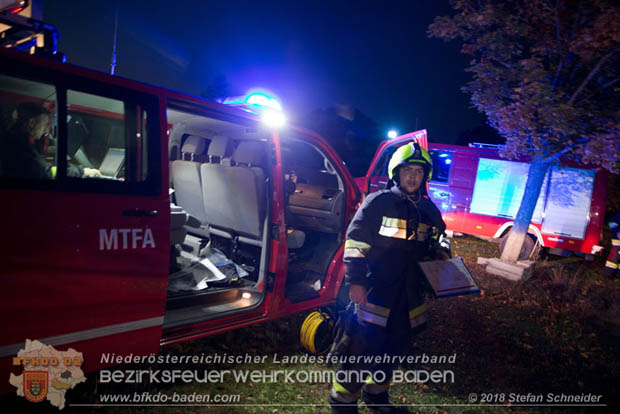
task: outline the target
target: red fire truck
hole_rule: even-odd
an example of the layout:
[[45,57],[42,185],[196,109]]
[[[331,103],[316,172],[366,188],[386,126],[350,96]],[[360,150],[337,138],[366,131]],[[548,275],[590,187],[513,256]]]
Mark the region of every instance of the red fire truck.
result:
[[[1,215],[4,229],[0,249],[0,316],[3,328],[0,351],[2,377],[19,370],[10,363],[27,339],[35,339],[63,350],[71,347],[83,353],[85,372],[105,367],[100,354],[143,355],[157,352],[160,347],[255,324],[336,302],[344,272],[342,260],[344,232],[360,200],[360,191],[342,161],[325,140],[313,132],[293,126],[271,129],[262,122],[258,102],[272,102],[265,95],[238,107],[211,102],[204,99],[9,49],[0,48],[0,96],[2,149],[18,122],[23,103],[38,104],[50,113],[50,137],[30,137],[53,171],[48,178],[35,178],[0,164]],[[78,168],[97,169],[103,177],[77,177],[69,172]],[[412,137],[401,137],[400,143],[411,141]]]
[[[528,159],[511,160],[501,159],[498,145],[472,144],[468,147],[434,143],[429,143],[428,148],[434,164],[433,176],[428,187],[429,196],[441,211],[449,232],[475,235],[488,238],[501,238],[500,250],[513,223],[524,192],[529,166]],[[604,219],[608,172],[604,169],[584,166],[564,161],[561,165],[553,167],[544,182],[529,229],[530,238],[526,238],[525,246],[521,253],[523,258],[529,257],[536,245],[549,248],[556,253],[567,251],[578,252],[587,255],[598,255],[603,250],[600,241]],[[400,144],[386,140],[381,147],[382,160],[376,163],[375,176],[357,180],[363,192],[371,192],[385,185],[385,169],[390,156]]]

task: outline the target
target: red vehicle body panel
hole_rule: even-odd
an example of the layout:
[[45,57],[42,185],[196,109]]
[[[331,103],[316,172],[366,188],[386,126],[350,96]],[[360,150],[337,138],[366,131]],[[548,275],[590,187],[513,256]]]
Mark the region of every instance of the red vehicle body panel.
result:
[[[270,138],[276,150],[276,164],[271,172],[273,180],[271,227],[279,229],[268,245],[268,270],[273,276],[273,287],[265,290],[263,301],[254,308],[237,313],[162,331],[170,260],[170,224],[168,135],[170,126],[166,116],[169,101],[188,106],[211,117],[232,122],[259,122],[258,117],[241,110],[177,92],[9,50],[2,49],[3,66],[19,69],[36,81],[62,79],[82,85],[96,85],[122,92],[141,94],[154,102],[158,117],[156,138],[150,141],[158,147],[156,164],[160,191],[154,195],[109,194],[93,192],[66,191],[51,180],[40,188],[24,189],[14,183],[0,182],[3,201],[0,205],[0,215],[6,220],[0,247],[2,290],[0,294],[0,315],[4,329],[0,346],[0,368],[2,373],[18,372],[10,363],[26,339],[39,339],[61,350],[71,347],[84,354],[86,372],[106,366],[100,359],[101,352],[141,355],[157,352],[160,346],[199,338],[273,319],[335,302],[344,274],[342,245],[332,258],[318,298],[292,304],[284,295],[288,265],[282,164],[278,132]],[[97,243],[100,228],[150,228],[154,235],[156,248],[102,251]],[[360,192],[341,159],[323,138],[312,132],[294,127],[288,127],[329,156],[344,182],[346,204],[343,225],[347,226],[359,202]],[[153,217],[135,217],[124,215],[124,210],[158,211]],[[17,77],[17,69],[7,74]],[[7,389],[8,383],[4,381],[1,388]]]

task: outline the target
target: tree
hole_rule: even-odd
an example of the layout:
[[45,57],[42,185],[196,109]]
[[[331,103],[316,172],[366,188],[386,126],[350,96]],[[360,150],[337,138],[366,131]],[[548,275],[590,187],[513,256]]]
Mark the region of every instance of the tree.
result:
[[620,8],[613,0],[456,0],[451,3],[457,13],[453,16],[436,17],[428,31],[429,36],[447,40],[460,39],[463,43],[461,52],[473,56],[468,69],[474,77],[462,90],[471,94],[471,100],[476,108],[487,115],[489,123],[507,140],[501,155],[510,159],[527,155],[531,160],[525,192],[501,259],[513,262],[517,260],[547,171],[562,158],[601,166],[613,172],[619,172],[620,147]]

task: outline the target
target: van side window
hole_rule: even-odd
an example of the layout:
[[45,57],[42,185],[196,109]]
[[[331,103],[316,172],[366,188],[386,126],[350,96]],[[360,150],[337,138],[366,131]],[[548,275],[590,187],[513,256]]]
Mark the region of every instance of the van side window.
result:
[[452,152],[446,151],[430,150],[429,152],[433,165],[433,172],[432,176],[431,181],[438,182],[448,182],[449,178],[452,161]]
[[377,163],[375,168],[371,176],[381,176],[386,177],[389,175],[387,170],[390,159],[394,153],[400,146],[394,146],[386,148],[382,155],[380,159]]
[[142,181],[147,176],[146,153],[146,113],[139,105],[105,97],[73,90],[67,90],[67,146],[68,166],[67,175],[72,177],[71,169],[78,165],[84,168],[93,168],[99,170],[103,177],[123,181]]
[[[53,188],[57,190],[115,193],[158,193],[159,168],[153,162],[157,157],[158,148],[148,148],[148,135],[153,135],[157,130],[158,123],[152,99],[146,95],[139,95],[131,91],[110,89],[110,97],[59,87],[52,80],[36,81],[13,74],[0,76],[0,182],[10,186],[41,188]],[[87,88],[109,91],[93,83],[88,83]],[[98,184],[92,185],[93,180],[98,180]],[[147,135],[147,127],[153,130]],[[149,179],[150,185],[142,185]],[[83,181],[75,178],[90,178]],[[76,85],[82,80],[75,79]]]
[[56,142],[55,138],[56,126],[57,92],[53,85],[21,79],[9,76],[0,75],[0,177],[23,179],[51,179],[55,177],[56,153]]
[[282,160],[282,166],[285,182],[285,199],[286,207],[285,218],[287,226],[305,231],[307,235],[314,232],[332,234],[338,234],[342,229],[342,217],[344,206],[344,187],[342,179],[334,168],[332,162],[323,154],[321,150],[310,143],[285,137],[281,142]]
[[326,170],[324,156],[311,145],[302,141],[288,140],[282,140],[282,156],[283,170],[288,179],[294,179],[296,183],[314,185],[330,188],[339,189],[338,180],[336,176]]

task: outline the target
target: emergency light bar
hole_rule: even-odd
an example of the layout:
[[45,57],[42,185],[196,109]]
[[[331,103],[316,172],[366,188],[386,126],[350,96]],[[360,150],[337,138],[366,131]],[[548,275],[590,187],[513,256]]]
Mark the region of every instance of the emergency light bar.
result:
[[277,111],[282,111],[282,108],[280,102],[274,98],[262,93],[252,93],[246,96],[244,100],[245,104],[261,108],[270,108]]
[[225,104],[239,107],[244,110],[261,116],[263,122],[270,127],[275,128],[281,128],[286,122],[286,118],[283,113],[281,103],[274,97],[262,92],[253,92],[243,97],[228,98],[223,102]]

